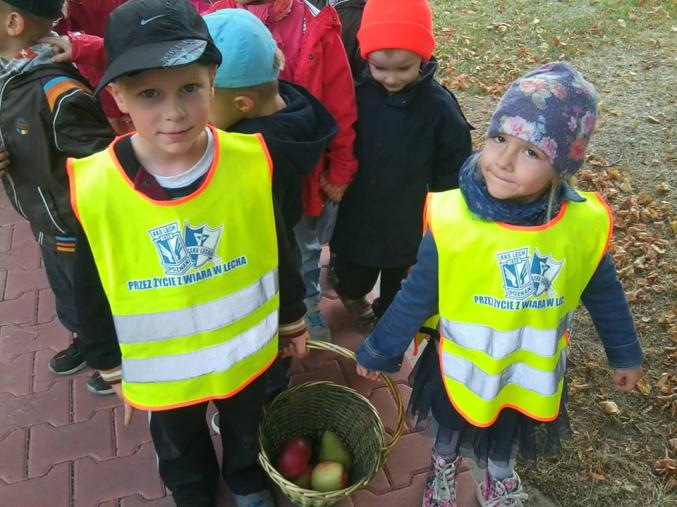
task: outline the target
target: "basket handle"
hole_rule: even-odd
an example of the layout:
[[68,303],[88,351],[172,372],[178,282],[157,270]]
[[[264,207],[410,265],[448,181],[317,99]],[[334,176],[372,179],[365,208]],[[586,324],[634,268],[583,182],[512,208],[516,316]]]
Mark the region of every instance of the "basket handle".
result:
[[[379,378],[385,385],[394,400],[397,411],[397,420],[395,428],[391,437],[390,443],[386,444],[382,450],[382,459],[385,460],[399,441],[403,430],[405,413],[401,396],[399,391],[393,382],[387,375],[380,373]],[[329,351],[341,356],[352,360],[356,362],[356,356],[354,352],[337,344],[321,341],[313,340],[309,340],[306,345],[310,349]]]

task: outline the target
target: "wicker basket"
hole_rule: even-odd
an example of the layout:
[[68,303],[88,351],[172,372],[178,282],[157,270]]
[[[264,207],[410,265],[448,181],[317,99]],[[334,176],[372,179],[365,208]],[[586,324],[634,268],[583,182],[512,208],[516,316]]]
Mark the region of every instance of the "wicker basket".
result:
[[[350,388],[326,381],[308,382],[291,388],[278,395],[265,412],[259,430],[259,462],[270,477],[291,501],[301,507],[321,507],[333,505],[366,485],[383,465],[387,457],[400,438],[404,421],[404,409],[399,391],[387,376],[381,374],[381,379],[389,390],[397,409],[397,422],[389,441],[384,427],[374,406],[363,396]],[[322,433],[327,430],[336,433],[353,455],[353,464],[347,489],[328,492],[320,492],[301,488],[281,475],[272,464],[286,441],[295,436],[301,436],[315,443],[319,442]],[[355,360],[355,353],[337,345],[324,342],[309,341],[309,349],[325,350]]]

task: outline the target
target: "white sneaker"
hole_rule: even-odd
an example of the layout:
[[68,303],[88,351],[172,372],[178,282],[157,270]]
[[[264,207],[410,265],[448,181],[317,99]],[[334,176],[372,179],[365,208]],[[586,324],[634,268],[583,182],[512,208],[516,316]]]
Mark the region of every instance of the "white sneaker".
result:
[[487,472],[484,479],[478,486],[476,492],[476,497],[482,507],[524,507],[523,500],[528,499],[528,495],[523,491],[521,481],[516,472],[513,472],[513,476],[509,478],[500,480],[494,478]]

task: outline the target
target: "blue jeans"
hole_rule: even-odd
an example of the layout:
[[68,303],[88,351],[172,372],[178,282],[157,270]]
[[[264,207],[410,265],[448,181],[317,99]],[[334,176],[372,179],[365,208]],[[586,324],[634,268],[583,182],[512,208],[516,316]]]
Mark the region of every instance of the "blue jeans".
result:
[[321,270],[320,259],[322,246],[320,240],[327,242],[335,224],[338,205],[328,202],[320,217],[303,216],[294,229],[296,240],[301,258],[301,266],[300,270],[306,289],[305,303],[309,312],[316,311],[320,300],[320,276]]

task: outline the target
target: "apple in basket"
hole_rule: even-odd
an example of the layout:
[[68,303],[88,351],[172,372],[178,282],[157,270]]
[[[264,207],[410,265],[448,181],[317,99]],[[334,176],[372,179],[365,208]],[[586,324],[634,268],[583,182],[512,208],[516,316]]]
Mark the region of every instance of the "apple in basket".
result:
[[338,490],[346,488],[348,484],[348,477],[344,467],[340,462],[332,461],[324,461],[317,464],[313,469],[311,475],[311,485],[313,490],[321,492],[325,492]]
[[303,474],[293,480],[294,484],[304,489],[309,490],[311,489],[311,474],[313,469],[313,465],[309,464]]
[[311,444],[305,439],[301,437],[294,437],[287,441],[281,451],[277,459],[277,470],[287,479],[295,479],[302,475],[307,470],[312,452]]

